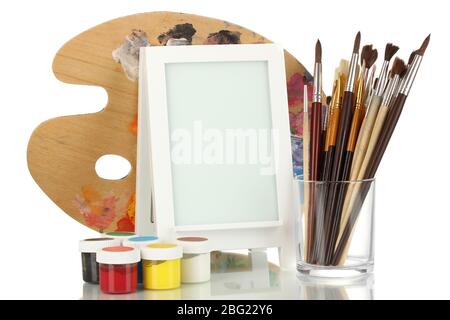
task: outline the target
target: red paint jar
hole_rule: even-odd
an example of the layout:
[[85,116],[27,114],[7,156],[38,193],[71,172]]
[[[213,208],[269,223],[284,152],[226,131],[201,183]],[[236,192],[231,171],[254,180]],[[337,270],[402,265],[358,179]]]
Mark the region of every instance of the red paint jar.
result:
[[138,264],[140,260],[140,251],[135,248],[122,246],[105,247],[97,252],[97,262],[99,263],[100,283],[100,289],[105,293],[117,294],[134,292],[137,290]]

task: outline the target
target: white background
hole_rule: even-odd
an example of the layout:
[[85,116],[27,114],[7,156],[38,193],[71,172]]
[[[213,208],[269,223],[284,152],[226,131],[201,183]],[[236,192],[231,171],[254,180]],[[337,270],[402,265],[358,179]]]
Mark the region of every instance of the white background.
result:
[[282,45],[312,71],[315,40],[320,37],[323,49],[325,91],[329,92],[334,69],[341,58],[349,58],[356,31],[362,31],[362,44],[373,43],[382,55],[386,41],[394,42],[401,47],[399,53],[405,60],[430,32],[431,42],[399,123],[377,174],[375,299],[404,298],[450,298],[450,262],[449,157],[448,146],[450,110],[447,97],[449,85],[448,42],[449,19],[445,1],[245,1],[223,0],[137,1],[0,1],[1,64],[0,89],[1,116],[0,135],[1,146],[0,211],[1,240],[0,245],[0,298],[81,298],[82,283],[77,241],[96,234],[76,223],[47,198],[29,175],[26,162],[26,146],[33,129],[44,120],[62,115],[79,114],[98,111],[106,104],[107,97],[103,89],[68,85],[56,81],[51,70],[52,58],[62,45],[80,32],[110,19],[139,12],[164,10],[191,13],[227,20],[247,27]]

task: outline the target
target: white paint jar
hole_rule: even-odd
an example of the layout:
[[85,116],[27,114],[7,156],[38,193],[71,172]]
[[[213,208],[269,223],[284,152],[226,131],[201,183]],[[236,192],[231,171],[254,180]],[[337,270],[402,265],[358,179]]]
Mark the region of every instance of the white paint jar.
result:
[[210,269],[210,251],[208,239],[203,237],[181,237],[177,239],[177,244],[183,248],[183,257],[181,260],[181,283],[197,283],[209,281],[211,272]]

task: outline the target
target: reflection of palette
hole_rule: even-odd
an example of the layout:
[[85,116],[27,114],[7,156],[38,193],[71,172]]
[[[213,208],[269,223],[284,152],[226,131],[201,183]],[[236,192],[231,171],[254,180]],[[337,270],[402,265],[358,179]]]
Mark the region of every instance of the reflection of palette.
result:
[[[57,118],[46,121],[35,130],[30,140],[28,150],[28,165],[33,178],[50,198],[64,211],[79,222],[99,231],[130,231],[134,230],[137,97],[137,47],[144,45],[202,45],[213,44],[266,43],[270,41],[252,31],[225,21],[181,13],[157,12],[138,14],[113,20],[97,26],[77,36],[63,46],[54,58],[53,69],[57,79],[67,83],[102,86],[107,92],[109,99],[106,108],[96,114],[77,115]],[[286,51],[285,55],[289,102],[291,114],[291,129],[293,133],[301,134],[297,112],[302,109],[304,67]],[[127,177],[114,181],[101,179],[95,174],[94,166],[97,159],[106,154],[117,154],[129,160],[133,168]]]

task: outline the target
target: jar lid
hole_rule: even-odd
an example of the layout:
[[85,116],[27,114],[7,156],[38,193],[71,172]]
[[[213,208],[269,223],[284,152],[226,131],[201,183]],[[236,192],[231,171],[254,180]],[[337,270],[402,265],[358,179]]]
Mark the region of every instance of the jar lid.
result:
[[125,264],[136,263],[140,261],[140,251],[136,248],[124,246],[114,246],[110,247],[103,248],[97,252],[96,260],[98,263],[109,264]]
[[104,236],[122,240],[127,239],[133,237],[134,237],[137,235],[133,232],[119,232],[115,231],[113,232],[108,232],[103,234]]
[[79,241],[79,251],[83,253],[94,253],[101,249],[105,247],[108,247],[120,245],[120,240],[112,238],[108,238],[104,237],[105,238],[94,238],[86,239]]
[[147,245],[141,248],[142,259],[147,260],[170,260],[177,259],[181,258],[183,253],[182,251],[182,247],[175,244],[167,244],[157,243],[153,244]]
[[208,253],[211,251],[209,246],[209,242],[208,238],[202,237],[180,237],[178,238],[177,239],[177,244],[181,246],[182,246],[183,250],[184,253],[189,254],[197,254]]
[[137,236],[124,240],[122,245],[137,248],[143,248],[141,247],[151,244],[159,242],[159,238],[155,236]]

